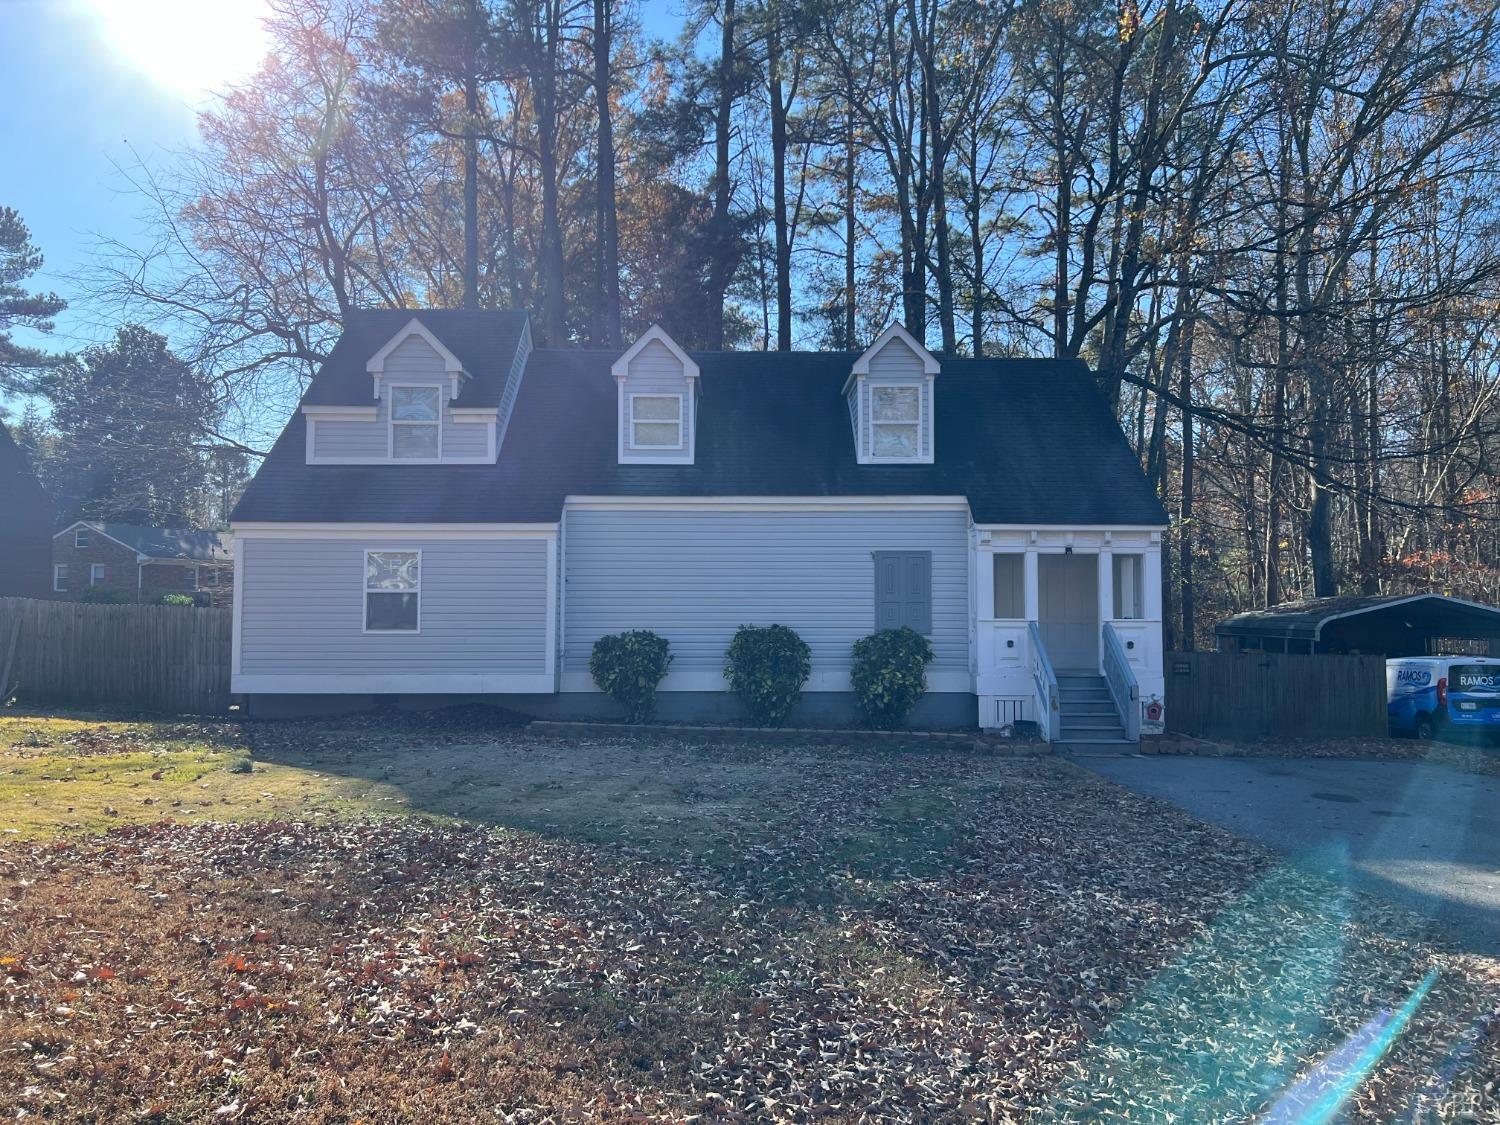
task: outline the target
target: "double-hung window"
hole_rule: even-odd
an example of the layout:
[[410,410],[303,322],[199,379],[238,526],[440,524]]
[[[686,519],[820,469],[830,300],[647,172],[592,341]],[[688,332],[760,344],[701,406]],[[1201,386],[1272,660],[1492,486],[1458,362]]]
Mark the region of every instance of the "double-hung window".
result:
[[390,390],[391,454],[393,459],[438,461],[441,453],[441,388],[434,386],[392,386]]
[[639,393],[630,395],[630,442],[633,449],[664,449],[679,450],[683,448],[683,410],[684,396],[679,394],[650,394]]
[[68,564],[58,564],[53,566],[53,588],[54,592],[66,592],[68,588]]
[[105,565],[96,563],[91,564],[89,582],[89,586],[99,586],[103,584],[105,580]]
[[84,527],[79,527],[74,530],[74,544],[75,548],[85,548],[89,546],[91,541],[90,530]]
[[1116,620],[1140,620],[1144,615],[1143,556],[1138,554],[1114,554],[1112,563],[1114,615]]
[[365,632],[418,632],[420,625],[421,552],[416,550],[366,550],[365,555]]
[[920,385],[902,384],[898,385],[874,385],[870,386],[871,402],[871,450],[873,458],[885,460],[916,460],[920,455],[922,394]]

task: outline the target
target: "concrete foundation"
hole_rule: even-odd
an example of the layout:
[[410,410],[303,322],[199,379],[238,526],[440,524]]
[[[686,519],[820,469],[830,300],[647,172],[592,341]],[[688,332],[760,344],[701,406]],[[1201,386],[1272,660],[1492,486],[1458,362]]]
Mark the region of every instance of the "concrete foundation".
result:
[[[248,695],[247,712],[251,719],[295,719],[355,713],[386,705],[413,711],[476,703],[501,707],[537,718],[560,720],[622,720],[623,712],[609,696],[595,692],[523,695],[402,695],[394,696],[303,694]],[[662,722],[748,724],[751,720],[736,696],[722,692],[669,692],[659,695],[655,718]],[[964,730],[976,727],[977,697],[967,692],[926,693],[918,702],[908,720],[909,728],[924,730]],[[853,692],[816,692],[805,694],[785,725],[793,727],[839,727],[864,725]]]

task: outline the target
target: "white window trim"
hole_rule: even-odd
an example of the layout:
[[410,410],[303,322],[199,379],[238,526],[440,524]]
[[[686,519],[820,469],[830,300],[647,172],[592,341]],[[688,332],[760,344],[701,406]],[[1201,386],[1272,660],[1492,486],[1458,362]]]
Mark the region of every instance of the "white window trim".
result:
[[[387,397],[387,416],[388,456],[393,463],[406,464],[435,464],[442,461],[444,440],[443,429],[443,417],[445,406],[442,385],[434,383],[403,383],[387,385],[387,389],[390,393]],[[394,450],[394,436],[397,426],[434,426],[438,429],[438,453],[436,457],[396,457]],[[436,392],[438,404],[436,421],[397,421],[394,416],[394,397],[397,390],[427,390]]]
[[[867,380],[861,380],[868,453],[861,460],[862,464],[930,464],[933,460],[931,452],[935,447],[929,405],[932,397],[928,389],[932,381],[930,377],[924,380],[883,381],[872,383]],[[915,389],[917,393],[917,415],[915,422],[917,429],[916,453],[910,457],[879,456],[875,453],[875,428],[880,425],[911,425],[912,421],[890,422],[877,422],[874,418],[874,390],[887,389]],[[927,454],[922,453],[925,446]]]
[[[74,540],[73,544],[76,549],[80,549],[85,548],[91,545],[91,535],[92,529],[85,527],[76,527],[74,530]],[[79,540],[82,535],[82,541]]]
[[[366,547],[362,558],[360,610],[363,634],[383,636],[416,636],[422,633],[422,597],[424,577],[424,565],[422,548],[409,546]],[[416,553],[418,566],[417,599],[417,627],[413,630],[385,629],[372,629],[368,627],[368,594],[373,593],[403,593],[405,592],[369,588],[369,556],[374,553]]]
[[90,565],[88,586],[92,588],[100,585],[104,580],[104,576],[105,564],[99,563],[94,563]]
[[55,564],[53,568],[53,592],[68,592],[66,583],[68,578],[68,571],[69,569],[67,564]]
[[[680,392],[661,392],[641,391],[628,394],[628,405],[627,430],[629,437],[628,449],[632,452],[656,453],[661,452],[683,452],[686,448],[685,395]],[[635,427],[637,420],[635,416],[635,401],[640,398],[671,398],[677,401],[677,411],[678,441],[674,444],[659,444],[641,443],[636,440]],[[669,419],[641,419],[642,422],[665,422]]]

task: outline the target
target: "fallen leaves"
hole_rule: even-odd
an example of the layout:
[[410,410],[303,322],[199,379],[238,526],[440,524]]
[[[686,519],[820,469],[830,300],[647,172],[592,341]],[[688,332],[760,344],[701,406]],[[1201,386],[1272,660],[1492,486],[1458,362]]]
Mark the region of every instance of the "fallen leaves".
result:
[[[662,740],[610,743],[620,766],[652,783],[630,820],[603,808],[567,814],[557,788],[537,787],[534,829],[383,820],[139,825],[68,843],[1,847],[0,1108],[66,1119],[386,1120],[727,1118],[1235,1120],[1254,1115],[1287,1082],[1384,1006],[1437,956],[1403,916],[1295,871],[1223,832],[1053,761],[1010,762],[963,753],[705,747]],[[1421,1103],[1428,1120],[1485,1119],[1500,1069],[1495,963],[1452,956],[1411,1038],[1399,1044],[1352,1109],[1356,1120],[1388,1120]],[[532,754],[581,755],[579,747],[527,741]]]

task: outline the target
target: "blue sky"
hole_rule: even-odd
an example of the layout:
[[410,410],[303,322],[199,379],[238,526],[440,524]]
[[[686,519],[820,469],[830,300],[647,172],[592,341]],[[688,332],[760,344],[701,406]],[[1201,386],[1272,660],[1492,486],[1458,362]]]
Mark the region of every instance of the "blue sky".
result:
[[[261,0],[162,0],[0,0],[0,88],[7,106],[6,154],[0,178],[0,202],[19,210],[45,257],[44,269],[31,285],[73,296],[68,276],[85,264],[97,233],[133,242],[141,238],[138,201],[125,194],[115,167],[145,160],[163,164],[193,140],[196,108],[208,98],[201,84],[220,68],[239,72],[227,76],[238,80],[248,66],[256,33],[254,15]],[[95,325],[85,309],[77,309],[60,316],[57,335],[62,346],[76,347],[109,332]],[[235,46],[213,46],[217,35],[237,33]],[[161,25],[171,20],[179,30],[162,34]],[[218,14],[195,20],[192,9]]]
[[[139,222],[140,202],[126,192],[117,168],[144,161],[161,167],[194,142],[196,110],[210,102],[213,90],[244,79],[266,47],[258,22],[265,12],[265,0],[0,0],[0,94],[6,107],[4,159],[0,163],[0,203],[19,210],[45,257],[44,269],[30,284],[73,298],[69,276],[86,265],[98,235],[138,244],[146,237]],[[54,346],[76,348],[111,334],[111,328],[80,306],[60,316]],[[649,33],[674,36],[681,24],[679,0],[642,0],[638,8]]]

